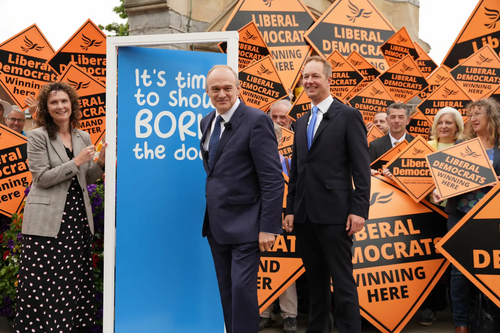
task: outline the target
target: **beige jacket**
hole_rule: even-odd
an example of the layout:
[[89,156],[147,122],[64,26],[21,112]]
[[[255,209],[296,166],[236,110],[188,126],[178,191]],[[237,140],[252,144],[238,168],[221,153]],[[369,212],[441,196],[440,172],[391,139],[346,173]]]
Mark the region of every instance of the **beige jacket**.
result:
[[[86,185],[94,182],[104,174],[98,163],[92,161],[77,167],[74,161],[68,158],[63,143],[58,135],[55,140],[50,140],[46,128],[38,128],[28,132],[27,150],[29,167],[33,177],[33,183],[26,201],[22,229],[23,234],[53,237],[57,236],[59,231],[67,194],[73,176],[76,175],[83,192],[83,198],[90,229],[93,235],[94,229],[92,211]],[[80,151],[92,143],[89,134],[80,130],[72,129],[72,138],[73,152],[75,157],[79,155]]]

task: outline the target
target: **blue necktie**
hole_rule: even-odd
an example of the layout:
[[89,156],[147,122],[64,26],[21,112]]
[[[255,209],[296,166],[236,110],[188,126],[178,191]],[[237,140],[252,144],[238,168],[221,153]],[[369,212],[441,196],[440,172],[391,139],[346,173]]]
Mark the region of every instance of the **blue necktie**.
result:
[[309,150],[312,144],[313,139],[314,135],[315,124],[316,124],[318,110],[319,110],[317,106],[314,106],[312,109],[312,116],[309,122],[309,125],[307,129],[307,138],[308,150]]
[[210,169],[212,167],[213,159],[214,159],[218,144],[220,140],[221,128],[221,124],[220,124],[223,119],[222,119],[221,115],[218,115],[216,119],[215,125],[212,133],[210,138],[209,147],[209,157],[208,161],[209,167]]

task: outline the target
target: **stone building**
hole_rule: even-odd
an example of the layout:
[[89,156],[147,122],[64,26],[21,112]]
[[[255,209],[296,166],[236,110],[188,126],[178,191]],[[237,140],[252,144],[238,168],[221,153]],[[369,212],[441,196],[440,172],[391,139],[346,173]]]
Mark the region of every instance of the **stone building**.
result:
[[[239,0],[124,0],[124,6],[129,18],[129,35],[138,35],[195,32],[220,31],[237,4]],[[430,49],[429,45],[418,38],[419,24],[419,0],[371,0],[397,30],[405,26],[413,40],[418,42],[426,51]],[[320,16],[336,0],[302,0],[316,18]],[[186,49],[190,46],[179,46]]]
[[[129,35],[137,35],[220,31],[229,18],[239,0],[124,0],[124,7],[129,17]],[[429,52],[430,48],[429,44],[419,38],[419,18],[420,0],[371,0],[374,4],[392,25],[396,31],[405,26],[412,39]],[[316,19],[336,1],[335,0],[302,0]],[[168,48],[208,50],[209,51],[220,52],[216,44],[179,45],[179,44],[164,46]],[[417,96],[406,104],[413,110],[421,101]]]

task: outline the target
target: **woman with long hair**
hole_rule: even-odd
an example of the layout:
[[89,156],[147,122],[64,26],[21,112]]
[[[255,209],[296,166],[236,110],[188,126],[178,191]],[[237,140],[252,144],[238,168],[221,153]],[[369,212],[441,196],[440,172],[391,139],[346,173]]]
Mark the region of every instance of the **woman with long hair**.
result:
[[[468,114],[469,120],[466,124],[462,138],[462,142],[476,138],[480,139],[486,151],[497,176],[500,175],[500,109],[498,104],[492,99],[482,99],[471,103],[468,107]],[[453,265],[451,270],[450,293],[453,311],[453,316],[456,329],[455,333],[469,333],[469,328],[470,294],[471,282]],[[489,191],[492,187],[485,187],[448,199],[445,210],[449,215],[447,225],[449,230],[453,228]],[[441,199],[438,195],[434,190],[434,198],[438,203]]]
[[36,128],[28,132],[27,148],[29,165],[33,180],[33,184],[27,197],[22,228],[23,235],[14,327],[15,332],[83,332],[93,324],[95,311],[92,251],[92,235],[94,231],[91,206],[86,187],[103,175],[105,150],[103,149],[97,162],[93,162],[95,150],[88,133],[78,129],[81,115],[77,93],[70,85],[61,82],[49,84],[41,88],[38,99],[39,108],[35,120]]

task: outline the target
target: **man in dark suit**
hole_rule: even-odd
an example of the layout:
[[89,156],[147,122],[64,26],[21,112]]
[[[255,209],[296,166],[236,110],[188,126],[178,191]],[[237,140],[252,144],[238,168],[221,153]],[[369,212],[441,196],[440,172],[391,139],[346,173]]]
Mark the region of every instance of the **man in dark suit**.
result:
[[207,174],[206,185],[206,209],[202,234],[208,238],[214,261],[222,304],[227,333],[254,333],[258,331],[259,315],[257,296],[257,276],[259,265],[260,251],[267,251],[273,246],[276,234],[282,233],[281,219],[284,184],[272,121],[264,112],[247,106],[238,99],[240,88],[238,76],[229,66],[217,65],[207,73],[207,93],[216,109],[203,118],[200,125],[202,133],[201,146],[204,167]]
[[369,157],[365,126],[360,112],[333,99],[330,93],[330,85],[332,78],[331,65],[321,57],[314,56],[307,59],[303,72],[303,86],[312,103],[309,114],[298,119],[295,133],[286,215],[284,223],[286,231],[296,230],[297,246],[302,257],[309,283],[311,303],[307,332],[324,333],[329,332],[329,320],[328,315],[331,303],[330,276],[333,280],[336,324],[341,333],[361,333],[361,321],[357,290],[353,277],[352,254],[352,234],[361,230],[368,215],[370,188],[370,178]]
[[406,127],[410,121],[410,109],[403,103],[393,103],[388,107],[387,114],[387,120],[389,127],[389,133],[382,137],[371,142],[369,147],[370,157],[370,163],[372,163],[389,150],[399,143],[406,139],[409,143],[415,138],[406,132]]

